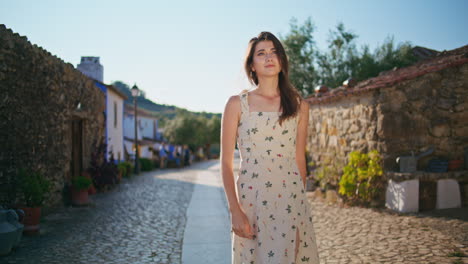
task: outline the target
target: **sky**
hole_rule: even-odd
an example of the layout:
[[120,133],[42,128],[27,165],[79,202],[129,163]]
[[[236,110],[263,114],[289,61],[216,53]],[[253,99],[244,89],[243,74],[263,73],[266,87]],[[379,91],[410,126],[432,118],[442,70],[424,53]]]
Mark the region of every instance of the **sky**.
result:
[[387,38],[393,36],[396,43],[408,41],[412,44],[442,51],[454,49],[468,44],[468,0],[397,0],[387,1],[365,0],[296,0],[285,1],[241,0],[231,1],[213,0],[183,1],[135,0],[131,1],[111,0],[84,0],[76,1],[40,0],[0,0],[0,23],[64,60],[77,67],[82,56],[98,56],[104,68],[104,82],[109,84],[118,80],[131,85],[135,84],[146,93],[146,97],[156,103],[174,105],[193,111],[201,111],[221,113],[228,98],[247,88],[251,88],[246,80],[242,65],[248,41],[262,31],[269,31],[278,36],[287,34],[293,17],[301,24],[310,17],[315,26],[314,37],[319,50],[326,51],[329,32],[341,21],[347,29],[358,35],[357,47],[367,44],[373,50]]

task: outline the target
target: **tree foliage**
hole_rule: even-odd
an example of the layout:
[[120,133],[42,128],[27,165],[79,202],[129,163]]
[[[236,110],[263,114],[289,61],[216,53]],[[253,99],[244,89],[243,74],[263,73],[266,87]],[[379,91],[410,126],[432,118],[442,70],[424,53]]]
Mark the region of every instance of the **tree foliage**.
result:
[[310,18],[305,21],[303,25],[298,25],[297,20],[293,18],[290,24],[290,30],[282,39],[290,64],[290,79],[294,86],[305,96],[313,93],[315,85],[324,85],[334,88],[342,85],[343,81],[351,77],[357,81],[360,81],[377,76],[382,71],[409,66],[418,60],[413,56],[411,43],[407,42],[396,44],[393,37],[389,37],[379,46],[372,53],[368,45],[364,45],[358,50],[356,42],[358,35],[345,28],[344,23],[339,23],[329,34],[327,50],[322,51],[317,48],[313,35],[315,28]]
[[356,60],[358,57],[355,43],[356,35],[346,30],[343,23],[339,23],[334,30],[330,31],[328,42],[328,50],[329,51],[317,54],[317,59],[319,67],[319,79],[321,83],[331,87],[339,87],[343,81],[353,74],[354,67]]
[[303,94],[310,94],[313,90],[313,85],[317,80],[317,74],[314,63],[316,47],[313,35],[315,28],[310,18],[307,19],[302,26],[297,26],[297,21],[294,17],[290,23],[290,32],[282,39],[288,58],[290,66],[289,73],[290,79],[293,85]]
[[188,144],[192,146],[202,146],[206,144],[210,144],[219,143],[220,137],[220,126],[221,122],[219,116],[214,115],[209,118],[203,115],[194,115],[187,111],[180,111],[174,119],[168,121],[165,127],[164,134],[165,138],[170,142],[176,144]]

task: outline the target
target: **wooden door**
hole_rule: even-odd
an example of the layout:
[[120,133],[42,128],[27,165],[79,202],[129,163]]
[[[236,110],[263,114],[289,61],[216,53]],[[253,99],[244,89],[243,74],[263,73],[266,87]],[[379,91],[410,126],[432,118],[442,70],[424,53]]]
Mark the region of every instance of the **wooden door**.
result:
[[82,143],[83,129],[83,121],[80,119],[75,119],[73,120],[72,121],[72,148],[71,171],[71,176],[73,177],[81,175],[82,171],[83,155]]

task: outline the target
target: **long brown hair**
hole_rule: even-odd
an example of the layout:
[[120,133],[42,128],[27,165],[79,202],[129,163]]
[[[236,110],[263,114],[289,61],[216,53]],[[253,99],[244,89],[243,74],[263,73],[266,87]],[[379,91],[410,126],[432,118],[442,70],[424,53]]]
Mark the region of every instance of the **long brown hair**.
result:
[[247,76],[250,82],[258,86],[258,79],[256,72],[252,71],[253,56],[257,44],[262,41],[272,41],[277,53],[281,68],[281,72],[279,74],[278,86],[279,86],[281,104],[280,104],[282,112],[279,119],[280,124],[287,119],[296,116],[299,110],[300,102],[301,97],[289,80],[289,74],[288,76],[289,69],[288,60],[284,48],[279,40],[270,32],[261,32],[258,36],[253,38],[249,41],[248,50],[245,60],[244,65]]

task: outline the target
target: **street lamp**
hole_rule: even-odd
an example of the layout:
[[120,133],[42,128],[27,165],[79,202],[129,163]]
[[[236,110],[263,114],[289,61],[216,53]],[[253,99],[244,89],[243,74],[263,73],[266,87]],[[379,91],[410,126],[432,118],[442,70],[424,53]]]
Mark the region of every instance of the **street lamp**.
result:
[[140,91],[136,85],[135,83],[131,90],[133,98],[134,104],[135,121],[134,130],[134,134],[135,154],[135,167],[134,165],[135,174],[139,174],[140,169],[139,168],[139,161],[138,142],[138,135],[137,124],[138,126],[137,119],[137,98],[140,92]]

